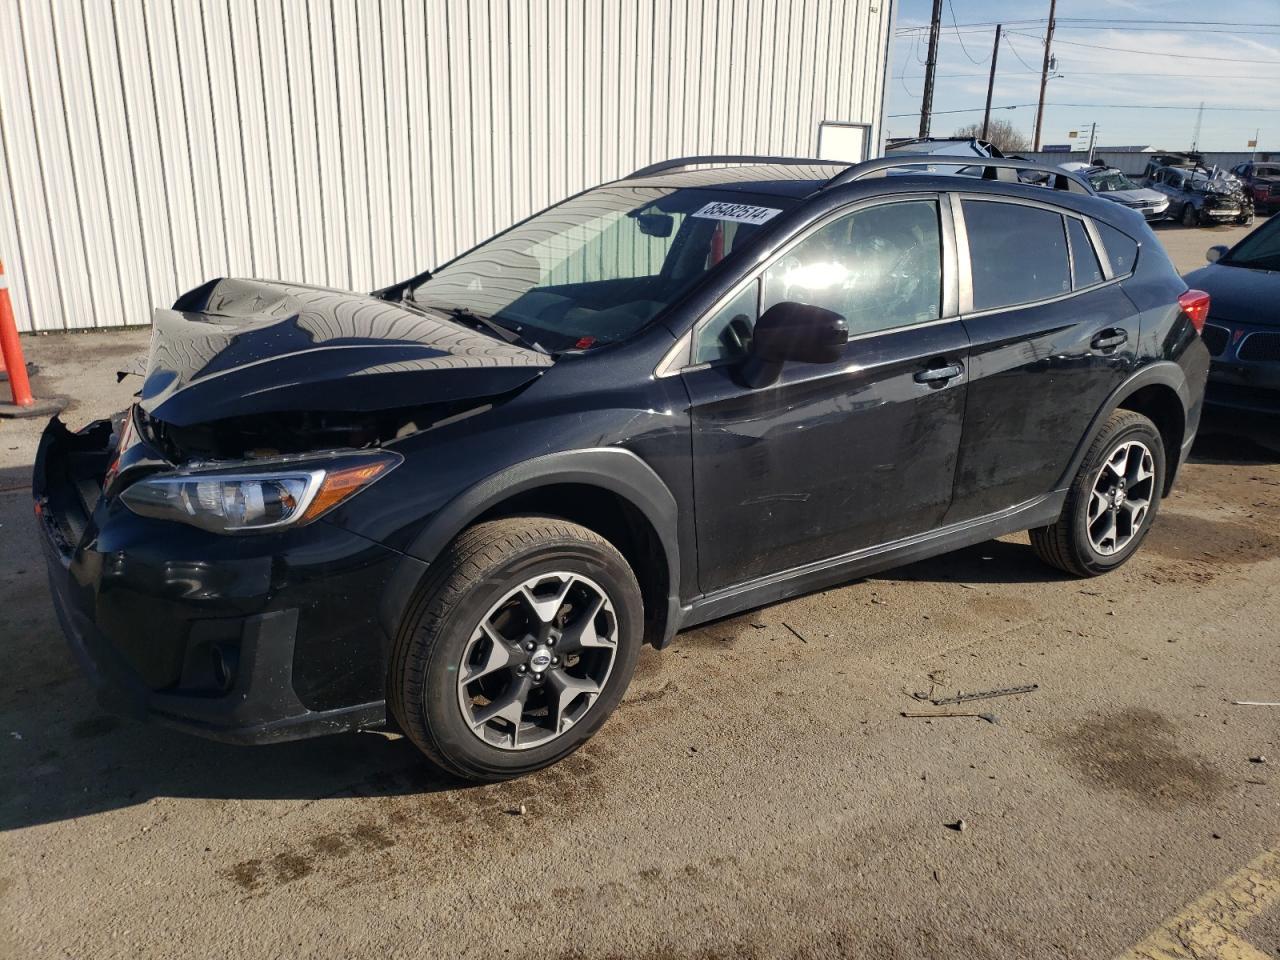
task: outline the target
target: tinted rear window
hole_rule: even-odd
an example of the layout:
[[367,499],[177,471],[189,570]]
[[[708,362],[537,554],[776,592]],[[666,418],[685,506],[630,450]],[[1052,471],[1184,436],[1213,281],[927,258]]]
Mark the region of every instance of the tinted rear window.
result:
[[973,305],[974,310],[985,310],[1031,302],[1071,292],[1071,281],[1063,219],[1061,215],[1041,208],[1001,202],[964,200],[963,210],[972,267]]
[[1126,276],[1134,271],[1138,250],[1138,243],[1126,234],[1100,221],[1095,222],[1109,258],[1114,275],[1118,277]]
[[1073,217],[1066,217],[1072,254],[1073,286],[1078,289],[1102,282],[1104,278],[1098,258],[1083,222]]

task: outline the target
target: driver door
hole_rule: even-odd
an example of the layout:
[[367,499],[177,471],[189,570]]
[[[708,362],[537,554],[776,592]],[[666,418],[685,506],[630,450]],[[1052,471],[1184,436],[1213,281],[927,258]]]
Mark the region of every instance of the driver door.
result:
[[[948,207],[936,194],[867,203],[829,218],[781,253],[762,273],[743,284],[694,330],[693,365],[681,372],[691,403],[693,469],[700,585],[704,593],[927,531],[938,525],[950,505],[963,419],[968,339],[956,315],[955,256]],[[841,361],[831,364],[785,363],[777,382],[757,390],[744,386],[738,376],[756,318],[773,303],[787,300],[816,304],[845,316],[850,338]]]

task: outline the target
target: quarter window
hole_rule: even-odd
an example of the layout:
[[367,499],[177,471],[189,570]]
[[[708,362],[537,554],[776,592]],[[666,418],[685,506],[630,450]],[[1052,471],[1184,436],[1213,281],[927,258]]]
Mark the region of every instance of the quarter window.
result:
[[1073,288],[1079,289],[1103,282],[1104,278],[1098,258],[1083,222],[1075,217],[1066,218],[1072,257],[1072,270]]
[[979,311],[1033,302],[1071,292],[1071,282],[1063,215],[1044,209],[1025,205],[981,200],[965,200],[962,204],[972,268],[973,309]]
[[1099,233],[1110,260],[1113,274],[1118,277],[1128,276],[1135,269],[1139,246],[1137,242],[1121,231],[1102,222],[1096,222]]
[[835,219],[780,256],[761,276],[757,311],[755,282],[699,327],[694,346],[694,364],[730,358],[744,353],[758,314],[777,302],[790,301],[821,306],[844,316],[851,337],[939,319],[942,277],[938,203],[930,199],[878,204]]

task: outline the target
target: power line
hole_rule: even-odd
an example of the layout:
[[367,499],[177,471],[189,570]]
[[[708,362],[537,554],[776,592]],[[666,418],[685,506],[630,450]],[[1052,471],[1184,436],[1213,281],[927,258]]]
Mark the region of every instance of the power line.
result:
[[[1275,81],[1280,83],[1280,75],[1234,74],[1229,75],[1194,73],[1166,73],[1151,71],[1129,72],[1101,71],[1083,71],[1071,70],[1069,74],[1055,77],[1058,79],[1070,81],[1077,77],[1089,76],[1106,77],[1153,77],[1183,79],[1219,79]],[[940,73],[935,76],[942,79],[986,78],[986,73],[964,73],[950,74]],[[1004,76],[1025,76],[1029,74],[1038,75],[1039,69],[1030,68],[1024,71],[1005,71]],[[909,79],[913,79],[920,75],[904,75]]]
[[[1053,102],[1046,102],[1045,107],[1058,107],[1105,110],[1114,109],[1172,110],[1200,110],[1201,106],[1121,104],[1075,103]],[[1209,106],[1205,105],[1202,110],[1220,112],[1273,112],[1280,113],[1280,108]],[[980,113],[984,111],[983,107],[937,111],[932,111],[934,115],[940,115],[964,113]],[[1037,107],[1036,102],[998,106],[992,106],[991,110],[1010,110]],[[889,114],[889,118],[916,117],[916,113]]]
[[1016,59],[1026,67],[1028,71],[1037,74],[1041,73],[1039,69],[1034,67],[1025,60],[1018,51],[1010,36],[1006,33],[1004,39],[1006,45],[1014,55]]
[[955,30],[956,37],[965,56],[971,62],[975,64],[987,62],[988,58],[976,59],[970,55],[964,44],[962,36],[958,28],[952,0],[947,0],[947,4]]
[[[1077,29],[1143,29],[1155,31],[1170,29],[1176,25],[1180,29],[1213,26],[1229,26],[1246,28],[1252,30],[1260,28],[1280,28],[1280,23],[1258,23],[1235,21],[1162,20],[1157,24],[1143,18],[1116,19],[1104,18],[1061,18],[1056,18],[1058,23],[1099,24],[1095,27],[1081,26]],[[958,29],[987,28],[997,25],[998,21],[976,21],[956,25]],[[1006,24],[1025,25],[1046,23],[1048,18],[1027,18],[1023,19],[1002,21]],[[928,29],[928,24],[920,25],[899,25],[897,33]]]
[[[1221,62],[1222,58],[1213,56],[1199,56],[1178,52],[1143,50],[1131,48],[1122,48],[1058,39],[1056,43],[1102,50],[1140,55],[1172,57],[1182,60],[1188,59]],[[1231,57],[1233,63],[1252,63],[1274,65],[1276,61],[1272,59],[1248,59]],[[1016,35],[1038,40],[1041,39],[1030,34],[1020,33]]]

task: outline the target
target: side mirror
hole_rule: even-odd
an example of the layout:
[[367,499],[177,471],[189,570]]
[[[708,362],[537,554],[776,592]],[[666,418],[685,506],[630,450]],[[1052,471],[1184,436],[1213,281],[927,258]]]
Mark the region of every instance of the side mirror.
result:
[[1206,260],[1210,263],[1216,263],[1228,252],[1229,248],[1225,245],[1213,245],[1206,252]]
[[784,362],[834,363],[842,357],[849,338],[844,317],[826,308],[783,300],[769,308],[758,318],[753,331],[749,355],[743,367],[743,379],[752,388],[770,385],[777,380]]

